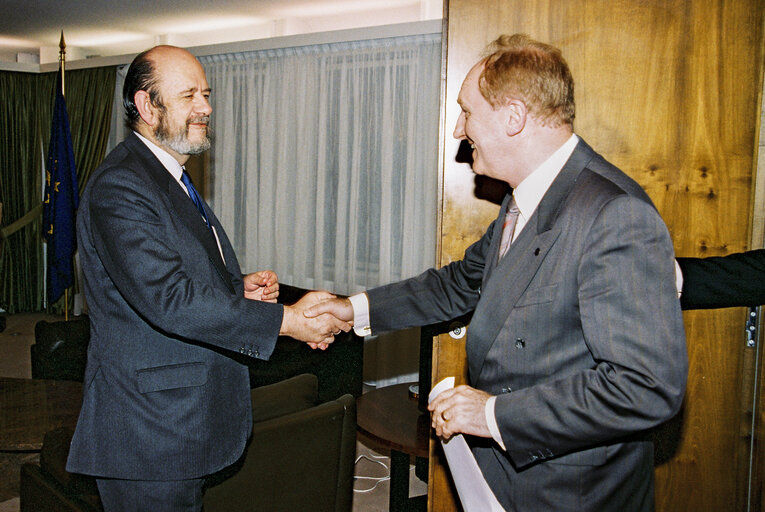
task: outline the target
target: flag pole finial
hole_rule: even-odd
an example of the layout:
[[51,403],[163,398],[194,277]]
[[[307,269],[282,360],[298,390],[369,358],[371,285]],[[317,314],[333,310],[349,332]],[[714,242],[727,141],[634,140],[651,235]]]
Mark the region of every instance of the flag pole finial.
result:
[[64,78],[66,55],[66,45],[64,37],[64,33],[62,29],[59,45],[60,50],[59,53],[59,63],[61,71],[61,87],[62,95],[66,95],[64,93],[65,89],[64,84]]

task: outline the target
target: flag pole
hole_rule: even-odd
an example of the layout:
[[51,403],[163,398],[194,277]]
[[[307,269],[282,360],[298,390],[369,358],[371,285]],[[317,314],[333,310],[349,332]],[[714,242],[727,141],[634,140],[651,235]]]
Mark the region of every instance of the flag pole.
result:
[[[64,33],[62,29],[59,45],[60,50],[59,53],[59,63],[61,74],[61,93],[65,98],[65,72],[66,50],[66,45],[64,37]],[[69,304],[68,299],[68,288],[64,289],[65,307],[65,321],[68,321],[68,308]]]
[[66,51],[66,47],[63,30],[62,29],[59,45],[60,50],[59,53],[59,63],[61,71],[61,75],[62,81],[61,86],[62,96],[65,96],[65,81],[64,77],[65,71]]
[[59,57],[59,68],[56,79],[55,95],[51,123],[51,135],[46,163],[45,188],[43,202],[44,235],[48,243],[47,248],[47,292],[48,304],[51,305],[65,295],[65,316],[68,321],[69,296],[68,291],[74,284],[73,256],[76,251],[76,212],[79,200],[75,161],[68,116],[65,100],[63,96],[63,75],[65,63],[65,46],[64,35],[62,30]]

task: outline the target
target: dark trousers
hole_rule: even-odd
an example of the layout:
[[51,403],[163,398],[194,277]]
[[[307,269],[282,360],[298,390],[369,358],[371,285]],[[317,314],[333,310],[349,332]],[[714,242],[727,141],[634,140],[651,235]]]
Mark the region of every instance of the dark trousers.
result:
[[173,481],[147,481],[112,479],[97,478],[96,480],[102,504],[105,512],[200,512],[202,508],[203,487],[204,479],[197,479]]

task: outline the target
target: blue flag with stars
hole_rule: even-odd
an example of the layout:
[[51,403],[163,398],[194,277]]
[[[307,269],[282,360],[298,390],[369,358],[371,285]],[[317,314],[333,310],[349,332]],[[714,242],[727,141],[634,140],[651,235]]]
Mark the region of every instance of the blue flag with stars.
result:
[[65,290],[74,284],[74,272],[73,257],[76,250],[75,214],[79,201],[79,197],[71,135],[65,100],[62,90],[62,76],[59,68],[57,81],[50,140],[47,158],[45,191],[43,201],[43,225],[45,238],[47,242],[47,288],[48,304],[52,304],[61,297]]

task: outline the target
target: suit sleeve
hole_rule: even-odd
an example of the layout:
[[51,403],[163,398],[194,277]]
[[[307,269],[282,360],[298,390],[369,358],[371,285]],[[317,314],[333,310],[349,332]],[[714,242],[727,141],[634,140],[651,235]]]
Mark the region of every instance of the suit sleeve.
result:
[[[552,457],[580,450],[646,430],[672,417],[679,409],[683,399],[687,372],[687,357],[683,324],[674,284],[674,264],[672,244],[664,223],[651,205],[642,200],[626,195],[620,195],[604,204],[590,227],[583,232],[584,242],[578,263],[576,308],[580,317],[582,341],[593,362],[566,373],[560,373],[529,387],[498,396],[495,411],[502,437],[515,464],[521,467],[540,458]],[[556,350],[576,350],[557,346]]]
[[741,306],[756,306],[765,304],[765,249],[760,249],[720,257],[698,258],[677,258],[683,277],[683,285],[681,299],[681,306],[683,310],[718,308]]
[[96,187],[90,201],[91,239],[100,260],[122,299],[139,315],[155,328],[167,335],[194,342],[200,342],[268,360],[273,349],[280,329],[283,311],[280,305],[247,300],[241,293],[232,294],[223,286],[215,286],[212,278],[218,278],[202,249],[194,244],[184,243],[168,217],[172,214],[156,189],[148,186],[136,173],[127,169],[114,168],[102,174],[90,186]]
[[431,324],[456,318],[474,310],[480,296],[480,290],[486,260],[493,236],[499,221],[495,220],[482,237],[467,249],[462,260],[451,263],[439,269],[430,269],[415,277],[399,282],[368,290],[372,331],[377,333]]

